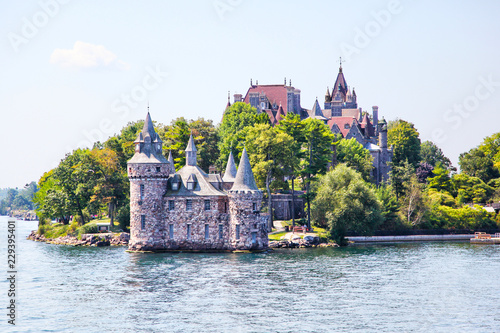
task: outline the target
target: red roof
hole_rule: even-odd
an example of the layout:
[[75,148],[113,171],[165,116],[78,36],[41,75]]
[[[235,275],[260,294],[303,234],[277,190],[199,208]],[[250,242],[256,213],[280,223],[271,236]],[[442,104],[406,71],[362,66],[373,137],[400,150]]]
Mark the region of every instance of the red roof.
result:
[[[328,120],[327,124],[331,130],[332,126],[333,128],[333,124],[337,124],[344,138],[345,137],[346,137],[352,126],[354,126],[358,125],[358,123],[356,119],[352,117],[333,117]],[[347,129],[346,124],[349,125]]]
[[287,114],[287,93],[289,88],[294,88],[285,86],[281,84],[282,85],[254,85],[249,88],[244,99],[244,102],[249,104],[249,97],[250,93],[259,93],[260,95],[265,94],[267,98],[271,104],[275,103],[278,105],[282,105],[285,115]]

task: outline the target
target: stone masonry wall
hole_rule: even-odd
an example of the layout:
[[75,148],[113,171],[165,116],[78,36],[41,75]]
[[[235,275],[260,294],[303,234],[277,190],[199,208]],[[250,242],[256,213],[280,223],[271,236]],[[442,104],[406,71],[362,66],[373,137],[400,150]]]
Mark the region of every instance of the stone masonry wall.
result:
[[[167,187],[167,178],[172,168],[170,163],[146,163],[142,164],[128,164],[128,174],[130,182],[130,233],[129,250],[146,251],[160,249],[164,246],[164,235],[163,212],[164,208],[162,199]],[[141,221],[143,214],[145,217],[145,227],[143,230]],[[141,197],[141,185],[145,186]]]
[[[210,251],[226,251],[230,250],[228,222],[228,215],[225,210],[227,206],[227,197],[223,196],[206,196],[202,197],[194,196],[189,197],[165,197],[164,200],[164,221],[165,239],[164,248],[167,250]],[[210,200],[210,210],[205,210],[205,200]],[[208,225],[209,235],[207,240],[205,236],[205,225]],[[174,201],[174,210],[169,210],[169,201]],[[173,225],[173,239],[170,238],[170,225]],[[187,200],[191,200],[191,210],[187,210]],[[219,233],[219,226],[222,225],[223,234],[221,239]],[[188,225],[190,225],[191,231],[189,238],[188,236]]]
[[[231,248],[235,250],[260,250],[268,248],[267,221],[267,217],[260,214],[262,199],[262,192],[258,191],[230,191],[228,195],[229,197],[229,211],[230,213],[229,228],[231,243]],[[240,231],[238,240],[236,233],[237,225],[239,225]],[[255,238],[254,240],[251,233],[255,233]],[[253,208],[256,203],[256,210]]]

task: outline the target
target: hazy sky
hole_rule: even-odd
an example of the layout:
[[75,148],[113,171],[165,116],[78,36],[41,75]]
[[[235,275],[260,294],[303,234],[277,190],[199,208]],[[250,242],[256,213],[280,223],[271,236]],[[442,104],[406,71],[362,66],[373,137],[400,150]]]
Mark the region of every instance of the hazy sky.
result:
[[57,165],[66,153],[117,133],[127,122],[145,118],[148,100],[153,120],[166,124],[180,115],[190,119],[204,117],[219,123],[229,92],[246,94],[251,78],[262,84],[282,84],[284,77],[301,90],[302,107],[311,109],[317,96],[322,105],[327,86],[332,87],[338,72],[339,57],[344,58],[343,69],[348,85],[355,88],[359,106],[366,110],[378,104],[380,114],[388,120],[400,118],[414,123],[422,140],[433,140],[457,166],[459,154],[479,144],[483,138],[499,131],[500,79],[500,18],[500,1],[290,1],[249,0],[149,1],[94,1],[64,0],[16,1],[0,0],[0,89],[1,131],[4,144],[0,162],[0,187],[21,187]]

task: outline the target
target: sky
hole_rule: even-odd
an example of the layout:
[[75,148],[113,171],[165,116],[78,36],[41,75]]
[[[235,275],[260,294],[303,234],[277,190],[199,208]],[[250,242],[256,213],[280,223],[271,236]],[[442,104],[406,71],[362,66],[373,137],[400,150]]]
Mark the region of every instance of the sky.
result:
[[458,168],[458,155],[480,144],[484,138],[500,130],[500,44],[498,40],[500,29],[500,1],[471,1],[383,0],[379,1],[209,0],[177,1],[160,0],[138,1],[55,0],[21,1],[0,0],[0,120],[3,148],[0,160],[0,187],[22,187],[56,166],[66,154],[77,148],[90,147],[95,140],[105,141],[129,122],[145,118],[148,106],[153,120],[167,125],[176,117],[213,119],[215,125],[220,122],[229,92],[245,94],[252,79],[260,84],[281,84],[285,78],[301,91],[301,107],[311,109],[317,96],[322,105],[327,87],[332,87],[338,73],[340,56],[347,84],[356,90],[359,106],[368,111],[375,105],[379,106],[379,114],[387,120],[404,119],[414,124],[422,141],[430,140],[437,144]]

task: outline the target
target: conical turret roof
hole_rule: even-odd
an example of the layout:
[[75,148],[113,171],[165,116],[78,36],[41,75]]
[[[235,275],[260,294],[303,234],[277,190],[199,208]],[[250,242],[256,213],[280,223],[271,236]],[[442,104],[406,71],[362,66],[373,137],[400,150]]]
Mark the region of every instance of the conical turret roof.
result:
[[197,149],[194,142],[193,135],[191,134],[189,139],[187,147],[185,151],[187,152],[192,151],[196,152],[197,150]]
[[235,179],[234,185],[232,186],[231,191],[259,191],[256,185],[254,176],[251,167],[246,149],[244,147],[242,155],[238,169]]
[[168,162],[170,162],[173,166],[174,164],[174,162],[173,157],[171,151],[169,151]]
[[235,178],[237,173],[237,169],[235,164],[234,159],[232,152],[230,152],[230,153],[224,175],[225,176],[221,179],[225,182],[229,182],[227,183],[234,182],[235,180]]

